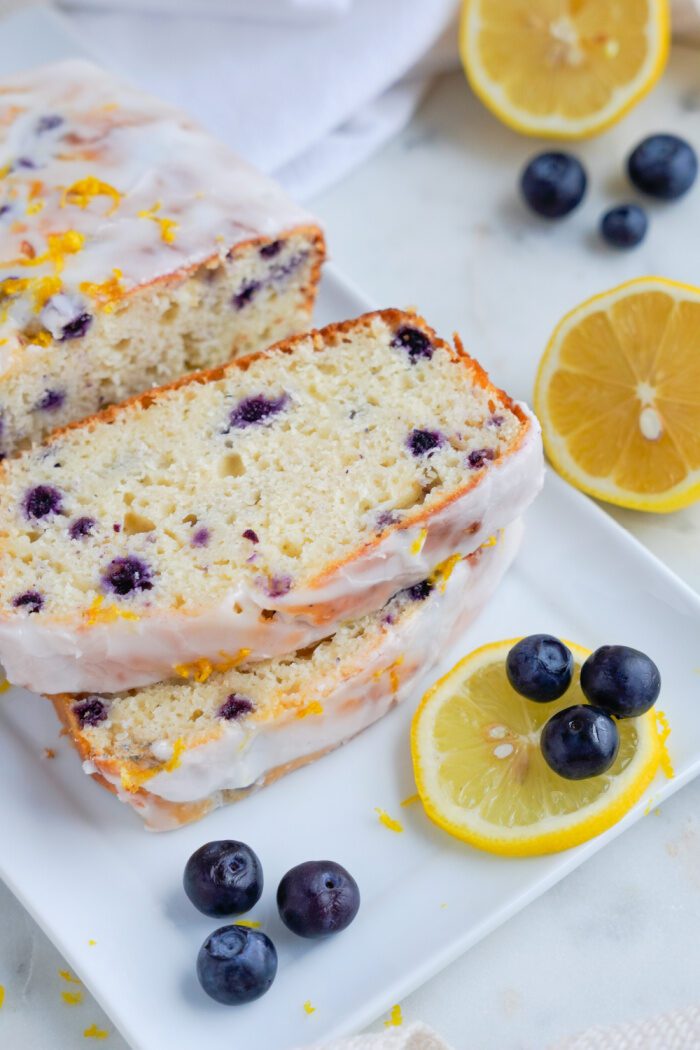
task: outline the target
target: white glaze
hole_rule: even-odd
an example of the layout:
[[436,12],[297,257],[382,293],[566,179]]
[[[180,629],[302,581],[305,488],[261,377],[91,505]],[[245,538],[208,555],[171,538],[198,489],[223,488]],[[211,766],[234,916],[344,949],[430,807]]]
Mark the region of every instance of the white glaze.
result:
[[[120,271],[119,285],[124,292],[187,268],[254,237],[272,236],[313,220],[276,185],[169,106],[140,92],[88,62],[75,60],[42,67],[0,82],[0,204],[10,208],[0,219],[0,283],[7,277],[36,278],[58,272],[52,260],[34,266],[18,265],[17,260],[26,260],[27,244],[38,257],[47,250],[47,234],[75,230],[86,238],[81,251],[64,255],[60,275],[64,298],[42,309],[41,323],[50,331],[58,313],[74,315],[95,309],[90,292],[80,291],[81,282],[101,284]],[[38,312],[31,288],[11,300],[8,309],[0,312],[0,371],[8,370],[19,351],[19,332]],[[83,207],[64,198],[66,189],[87,178],[94,178],[114,188],[121,196],[117,201],[106,195],[92,196]],[[59,126],[37,133],[38,121],[55,115],[63,119]],[[175,221],[172,243],[165,239],[157,218]],[[14,166],[22,157],[34,167]]]
[[[86,627],[37,622],[39,618],[23,617],[0,623],[0,658],[10,681],[40,693],[114,692],[171,678],[175,666],[203,658],[221,662],[222,654],[250,650],[249,659],[266,659],[302,648],[332,633],[339,622],[361,616],[383,606],[396,591],[426,578],[435,566],[455,553],[470,554],[499,530],[521,515],[537,494],[543,482],[543,461],[539,425],[532,415],[531,423],[518,450],[487,467],[471,489],[427,519],[423,525],[393,530],[368,552],[362,550],[313,588],[294,588],[287,594],[273,600],[254,587],[240,583],[219,605],[191,616],[165,612],[146,615],[136,622],[123,620]],[[275,619],[261,619],[262,609],[278,610]]]
[[[471,561],[464,559],[456,565],[443,591],[437,586],[425,601],[409,609],[396,625],[384,631],[379,644],[369,652],[359,672],[345,679],[342,663],[334,674],[314,685],[314,696],[322,703],[323,714],[299,719],[292,710],[283,718],[262,717],[242,723],[226,723],[219,738],[184,752],[176,769],[158,774],[145,785],[148,795],[130,793],[122,789],[119,777],[107,771],[97,755],[83,762],[85,773],[101,773],[115,788],[120,799],[136,808],[151,830],[166,830],[177,825],[177,819],[158,803],[158,798],[174,804],[210,800],[212,808],[225,802],[220,793],[260,785],[271,771],[344,743],[377,720],[412,693],[418,678],[430,670],[479,612],[494,591],[515,556],[521,540],[522,526],[518,520],[505,530],[498,542]],[[160,761],[167,761],[173,753],[168,742],[158,742],[152,749]]]

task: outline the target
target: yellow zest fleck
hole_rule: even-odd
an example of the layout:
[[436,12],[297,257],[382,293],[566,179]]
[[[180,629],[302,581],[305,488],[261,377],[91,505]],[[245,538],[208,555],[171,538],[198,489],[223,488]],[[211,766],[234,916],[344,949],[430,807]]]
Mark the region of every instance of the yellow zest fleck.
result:
[[318,701],[314,701],[301,708],[296,712],[296,717],[301,719],[311,715],[322,715],[324,711],[323,706]]
[[67,970],[59,970],[59,976],[68,983],[72,983],[78,985],[82,983],[79,979],[74,976]]
[[119,107],[118,103],[114,102],[106,103],[101,107],[102,111],[107,112],[112,112],[118,109]]
[[121,270],[114,268],[111,277],[100,283],[85,281],[79,285],[80,290],[95,300],[103,309],[107,313],[112,312],[116,303],[120,300],[126,290],[120,281],[123,275]]
[[61,202],[61,207],[72,205],[85,209],[95,197],[103,196],[111,199],[111,204],[106,214],[111,216],[119,206],[123,195],[111,185],[92,176],[89,176],[74,183],[64,191]]
[[400,802],[400,807],[407,807],[419,801],[420,797],[417,793],[407,797]]
[[391,688],[393,693],[397,693],[400,684],[397,669],[403,662],[404,658],[403,653],[388,666],[373,673],[373,678],[377,680],[382,677],[385,673],[389,673]]
[[674,777],[675,773],[672,761],[666,742],[671,732],[671,729],[667,717],[663,711],[657,710],[655,714],[661,752],[660,757],[660,765],[667,778],[670,779]]
[[443,909],[447,909],[448,905],[445,901],[440,904],[440,908]]
[[11,163],[8,162],[0,168],[0,179],[5,178],[9,173],[11,169]]
[[74,992],[64,991],[61,994],[61,998],[66,1005],[73,1006],[81,1004],[83,1000],[83,995],[81,991]]
[[55,759],[56,753],[54,749],[46,747],[48,748],[44,748],[44,757],[48,760]]
[[486,549],[495,546],[498,542],[499,537],[496,533],[490,537],[485,542],[481,544],[480,549]]
[[27,216],[31,216],[37,214],[42,211],[45,206],[45,202],[40,199],[31,202],[27,207],[25,212]]
[[0,683],[0,694],[1,694],[7,691],[11,688],[11,685],[7,679],[3,679]]
[[90,626],[98,624],[108,624],[120,619],[131,621],[136,621],[140,620],[140,616],[134,612],[118,609],[115,605],[103,606],[104,598],[101,594],[95,597],[90,607],[85,611],[85,621]]
[[92,1038],[100,1040],[106,1039],[109,1035],[108,1031],[100,1029],[95,1023],[88,1028],[84,1030],[83,1034],[85,1038]]
[[27,337],[30,345],[35,346],[46,347],[52,344],[52,336],[47,330],[43,329],[32,335]]
[[417,555],[421,553],[428,533],[427,527],[420,530],[418,535],[411,545],[410,552],[413,555]]
[[0,296],[11,296],[20,294],[28,288],[30,284],[30,280],[26,278],[7,278],[0,282]]
[[0,985],[0,1008],[2,1008],[5,998],[5,989],[3,985]]
[[260,921],[252,920],[240,919],[236,919],[234,924],[241,926],[252,929],[259,929],[262,924]]
[[61,279],[54,275],[47,276],[35,279],[31,283],[31,289],[34,300],[35,310],[39,311],[51,297],[61,291],[62,285]]
[[310,1000],[307,1000],[303,1005],[304,1012],[308,1015],[312,1014],[317,1010],[312,1004]]
[[3,338],[1,339],[0,340],[0,346],[6,345],[9,339]]
[[187,679],[193,678],[195,682],[201,684],[207,681],[213,672],[222,673],[234,668],[244,661],[250,653],[250,649],[240,649],[235,655],[220,651],[221,660],[215,662],[204,658],[188,663],[180,664],[173,667],[174,672],[180,677]]
[[131,794],[137,792],[142,785],[161,773],[171,773],[181,765],[181,757],[186,748],[185,742],[181,737],[174,742],[172,756],[167,762],[144,770],[138,770],[131,772],[125,769],[121,770],[120,776],[122,787]]
[[96,946],[97,942],[93,939],[89,939],[88,942],[87,942],[90,947]]
[[137,213],[138,218],[144,218],[155,222],[160,228],[161,238],[164,242],[169,244],[174,242],[175,238],[175,234],[178,224],[175,220],[157,215],[162,206],[162,201],[158,201],[149,209],[142,210]]
[[385,1027],[398,1027],[402,1025],[403,1021],[401,1008],[399,1004],[395,1004],[391,1009],[389,1019],[384,1022]]
[[385,827],[393,832],[400,833],[404,831],[403,825],[397,820],[393,818],[385,811],[379,807],[375,807],[375,811],[378,815],[379,822]]
[[455,567],[462,559],[462,555],[456,553],[444,561],[438,564],[428,578],[430,584],[437,586],[441,592],[444,592]]

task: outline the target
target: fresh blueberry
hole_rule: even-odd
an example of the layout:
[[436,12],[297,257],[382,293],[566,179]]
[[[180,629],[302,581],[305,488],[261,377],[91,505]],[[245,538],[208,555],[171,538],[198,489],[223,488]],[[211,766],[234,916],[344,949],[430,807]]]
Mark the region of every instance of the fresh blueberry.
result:
[[204,914],[215,917],[243,914],[251,909],[261,897],[263,888],[263,870],[259,859],[252,849],[244,843],[233,840],[219,840],[207,843],[193,853],[185,866],[183,882],[186,894],[195,907]]
[[685,194],[696,180],[698,169],[698,161],[696,153],[689,143],[680,137],[670,134],[655,134],[644,139],[631,153],[627,162],[627,170],[632,183],[644,193],[663,200],[674,200]]
[[47,389],[34,407],[34,411],[41,411],[54,412],[61,408],[65,401],[66,395],[65,391],[54,389]]
[[255,706],[249,698],[234,693],[228,696],[217,712],[219,718],[229,721],[237,720],[251,713],[255,710]]
[[40,612],[44,603],[44,598],[37,590],[30,590],[17,595],[12,602],[13,607],[18,608],[25,608],[30,615],[35,614]]
[[73,712],[81,728],[88,726],[95,727],[106,720],[108,716],[108,708],[106,702],[95,696],[90,696],[74,704],[73,708]]
[[416,601],[422,601],[426,600],[435,586],[430,581],[426,579],[403,590],[401,594],[406,596],[409,600]]
[[429,338],[421,329],[410,326],[402,326],[397,330],[391,343],[392,347],[403,349],[407,352],[410,362],[414,364],[421,358],[429,360],[433,357],[434,348]]
[[521,695],[538,702],[551,702],[561,697],[570,686],[573,674],[573,658],[569,649],[557,638],[544,634],[537,634],[523,638],[512,647],[506,659],[506,673],[512,688]]
[[471,450],[467,458],[467,462],[470,468],[474,470],[480,469],[484,467],[487,461],[492,461],[496,458],[494,450],[487,448]]
[[261,286],[260,281],[252,280],[244,283],[239,290],[233,297],[232,302],[236,309],[241,309],[250,302]]
[[568,780],[580,780],[603,774],[613,765],[619,749],[619,733],[614,720],[602,709],[588,705],[574,705],[556,713],[546,722],[541,735],[541,748],[544,759],[554,772]]
[[27,492],[24,501],[24,509],[27,517],[31,519],[40,519],[52,514],[59,514],[62,510],[62,497],[60,492],[52,486],[44,485],[38,485]]
[[546,152],[536,156],[529,161],[521,176],[521,190],[525,200],[531,209],[544,218],[560,218],[570,213],[579,205],[585,194],[587,183],[587,178],[584,168],[577,158],[565,152]]
[[151,579],[151,570],[144,562],[133,556],[114,558],[107,567],[102,578],[104,586],[119,596],[125,596],[135,591],[144,591],[151,590],[153,586]]
[[432,453],[444,444],[444,437],[439,431],[415,429],[411,431],[407,440],[407,446],[411,452],[416,457],[433,454]]
[[95,519],[85,516],[77,519],[71,523],[69,530],[70,537],[75,540],[83,538],[91,534],[97,523]]
[[588,657],[581,670],[581,688],[588,701],[619,718],[635,717],[643,714],[653,706],[659,696],[661,685],[660,673],[655,663],[644,653],[628,646],[618,645],[606,645],[598,649]]
[[85,335],[92,323],[93,319],[92,315],[86,312],[83,312],[63,326],[58,341],[62,342],[80,338]]
[[347,928],[356,917],[360,904],[360,893],[356,882],[346,869],[333,861],[309,861],[292,868],[282,879],[277,890],[277,903],[280,916],[285,925],[297,935],[308,938],[320,937],[339,932]]
[[277,952],[271,940],[263,932],[236,925],[228,925],[215,930],[202,945],[197,958],[197,975],[203,990],[212,998],[225,1005],[238,1005],[254,1001],[266,993],[274,981],[277,970]]
[[283,246],[283,240],[276,240],[264,245],[259,249],[259,254],[264,258],[272,258],[278,255]]
[[270,398],[262,394],[244,399],[233,409],[230,415],[230,427],[241,429],[254,425],[265,423],[285,408],[289,398],[284,394],[277,398]]
[[637,246],[645,237],[648,226],[648,221],[645,211],[639,206],[635,204],[625,204],[616,206],[605,212],[601,220],[600,228],[601,234],[605,241],[612,246],[619,248],[631,248]]

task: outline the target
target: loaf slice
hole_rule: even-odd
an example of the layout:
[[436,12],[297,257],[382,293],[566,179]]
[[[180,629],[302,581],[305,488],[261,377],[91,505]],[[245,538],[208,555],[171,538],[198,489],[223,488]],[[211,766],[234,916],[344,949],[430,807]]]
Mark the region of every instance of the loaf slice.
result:
[[143,94],[87,62],[70,60],[0,80],[0,455],[8,455],[61,425],[197,369],[214,366],[308,327],[324,252],[323,237],[316,223],[275,185],[192,124],[185,115]]
[[491,385],[481,368],[460,349],[452,350],[417,316],[388,309],[296,338],[215,371],[193,376],[54,434],[46,444],[0,465],[0,657],[10,680],[39,692],[113,691],[195,673],[203,666],[224,666],[294,651],[334,632],[340,623],[380,608],[394,592],[424,579],[436,564],[455,553],[468,554],[524,510],[540,488],[543,467],[539,428],[528,411]]
[[84,761],[84,769],[140,814],[151,830],[166,830],[197,819],[211,810],[314,760],[359,733],[412,693],[420,680],[443,656],[490,597],[517,550],[522,530],[518,521],[488,544],[464,559],[451,559],[429,578],[394,596],[381,611],[341,626],[334,636],[293,655],[212,674],[203,682],[168,682],[113,696],[84,695],[51,697],[57,712]]

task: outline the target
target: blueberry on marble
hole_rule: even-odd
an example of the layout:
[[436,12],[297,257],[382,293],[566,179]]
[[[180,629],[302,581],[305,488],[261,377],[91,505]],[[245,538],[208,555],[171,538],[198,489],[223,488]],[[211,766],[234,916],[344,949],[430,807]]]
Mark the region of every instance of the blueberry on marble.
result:
[[63,342],[83,337],[91,326],[93,319],[92,315],[87,312],[83,312],[63,326],[58,341]]
[[283,240],[276,240],[262,246],[259,250],[259,254],[264,258],[272,258],[278,255],[283,246]]
[[417,457],[431,454],[444,444],[444,438],[440,431],[419,429],[415,429],[411,431],[407,440],[407,445],[412,454]]
[[250,302],[261,286],[261,282],[254,280],[244,282],[239,291],[233,297],[232,302],[236,309],[240,310]]
[[57,389],[47,389],[34,407],[34,411],[41,411],[52,412],[56,411],[62,407],[65,401],[66,395],[65,391]]
[[211,534],[209,529],[205,527],[201,527],[196,530],[192,536],[191,541],[191,545],[195,547],[203,547],[207,546],[211,537]]
[[636,717],[643,714],[651,708],[658,698],[661,686],[660,672],[653,660],[643,652],[624,645],[606,645],[599,648],[587,658],[581,670],[581,688],[588,701],[618,718]]
[[73,712],[81,728],[90,727],[94,727],[107,720],[108,714],[108,707],[106,702],[97,696],[91,696],[79,701],[73,705]]
[[487,461],[491,461],[495,459],[495,454],[494,450],[486,448],[470,451],[467,460],[468,464],[471,469],[480,469],[484,467]]
[[539,154],[530,160],[522,173],[520,183],[522,194],[529,207],[540,216],[551,219],[564,217],[579,205],[586,191],[587,177],[584,168],[577,158],[567,152],[555,151]]
[[12,604],[14,608],[25,608],[29,615],[35,614],[40,612],[44,604],[44,598],[37,590],[29,590],[18,595],[13,599]]
[[255,544],[259,543],[259,538],[256,532],[252,529],[247,529],[242,533],[242,537],[246,539]]
[[273,943],[264,932],[233,924],[219,928],[206,939],[197,956],[197,975],[203,990],[212,998],[225,1005],[240,1005],[258,999],[269,990],[275,978],[277,970],[277,953]]
[[122,597],[137,591],[147,591],[152,589],[153,585],[151,578],[152,574],[150,568],[140,559],[134,556],[116,557],[111,561],[104,573],[102,579],[104,586],[115,594]]
[[253,425],[263,424],[267,422],[275,415],[283,411],[289,399],[285,393],[277,398],[270,398],[262,394],[243,399],[232,411],[230,417],[230,426],[239,429],[243,429]]
[[355,880],[346,869],[336,862],[325,861],[309,861],[298,865],[287,872],[280,882],[277,893],[277,906],[282,921],[293,933],[306,938],[315,938],[337,933],[347,928],[357,915],[360,905],[360,891]]
[[407,352],[410,362],[414,364],[421,358],[429,360],[433,357],[434,348],[430,339],[421,329],[411,326],[402,326],[396,331],[391,343],[391,347],[403,349]]
[[523,638],[510,649],[506,659],[506,674],[513,689],[522,696],[537,702],[550,702],[560,698],[568,689],[572,681],[574,664],[572,653],[564,643],[552,636],[545,634],[535,634]]
[[54,130],[64,123],[64,118],[58,114],[48,114],[39,118],[35,126],[35,132],[39,135]]
[[255,706],[249,698],[238,694],[233,693],[228,696],[217,712],[219,718],[229,721],[237,720],[251,713],[255,710]]
[[552,770],[565,779],[580,780],[600,775],[610,769],[618,754],[620,742],[618,728],[612,717],[600,708],[589,705],[573,705],[553,715],[544,726],[541,736],[541,749],[544,759]]
[[38,485],[27,492],[24,501],[24,508],[26,516],[31,519],[39,519],[62,512],[62,495],[55,487],[47,485]]
[[695,182],[698,171],[698,159],[695,151],[687,141],[673,134],[657,134],[646,137],[632,152],[627,160],[627,170],[632,183],[641,191],[656,198],[666,200],[675,200],[685,194]]
[[634,247],[641,243],[647,233],[648,221],[645,211],[639,206],[635,204],[622,204],[609,209],[602,217],[600,227],[601,235],[605,241],[613,247],[625,249]]
[[88,516],[83,516],[72,522],[69,528],[69,534],[72,540],[76,540],[81,539],[91,534],[97,523],[95,519]]
[[203,914],[213,917],[239,915],[251,910],[261,897],[263,889],[263,871],[261,863],[255,852],[245,843],[234,840],[219,840],[209,842],[199,848],[190,856],[185,867],[183,879],[184,890],[191,903]]

